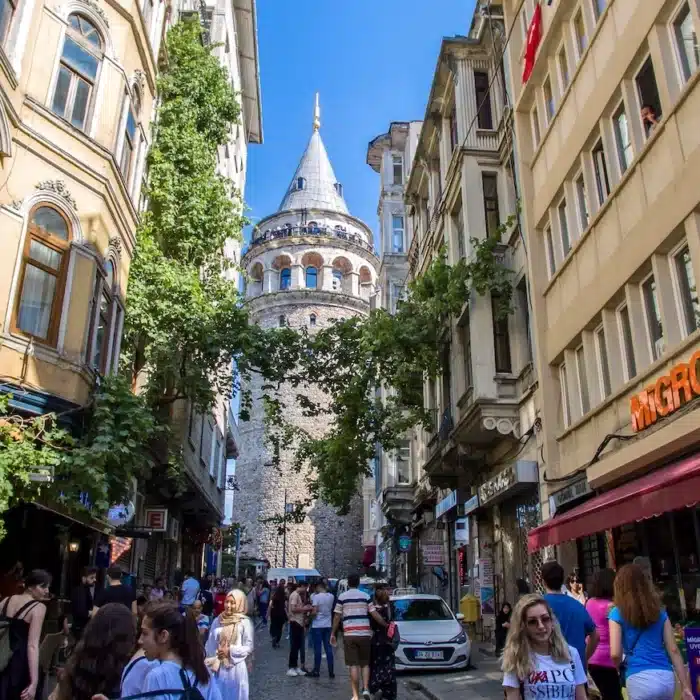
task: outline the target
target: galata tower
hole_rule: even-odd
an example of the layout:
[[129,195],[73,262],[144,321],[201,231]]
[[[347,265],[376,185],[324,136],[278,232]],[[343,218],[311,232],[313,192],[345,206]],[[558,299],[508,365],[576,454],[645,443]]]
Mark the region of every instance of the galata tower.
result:
[[[320,113],[317,94],[311,137],[277,211],[261,220],[256,226],[242,264],[247,273],[246,301],[252,321],[265,328],[287,325],[294,328],[306,327],[312,333],[344,318],[368,314],[376,287],[378,260],[374,250],[372,232],[366,224],[350,214],[343,195],[343,186],[336,178],[320,134]],[[232,518],[244,527],[242,557],[268,560],[273,567],[317,568],[324,576],[341,578],[359,567],[362,556],[363,508],[359,490],[349,515],[338,517],[333,508],[317,501],[312,505],[304,522],[288,524],[285,537],[277,526],[265,520],[285,513],[285,505],[301,502],[308,497],[307,477],[291,470],[292,454],[281,454],[281,469],[273,466],[266,445],[261,380],[253,379],[252,391],[253,405],[249,421],[241,422],[241,457],[236,464],[236,479],[239,490],[234,499]],[[281,398],[288,407],[286,417],[315,436],[323,436],[329,425],[323,417],[305,418],[295,400],[297,390],[282,386]]]

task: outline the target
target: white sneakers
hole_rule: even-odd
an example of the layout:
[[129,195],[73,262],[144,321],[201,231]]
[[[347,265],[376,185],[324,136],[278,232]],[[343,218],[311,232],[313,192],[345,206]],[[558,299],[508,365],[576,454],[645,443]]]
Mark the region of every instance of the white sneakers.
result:
[[286,674],[287,676],[292,677],[296,677],[300,675],[297,669],[295,668],[289,668]]

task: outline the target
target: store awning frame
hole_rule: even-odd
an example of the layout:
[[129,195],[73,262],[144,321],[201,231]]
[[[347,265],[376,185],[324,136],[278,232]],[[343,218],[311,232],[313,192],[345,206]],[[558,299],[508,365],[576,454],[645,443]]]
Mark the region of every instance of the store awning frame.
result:
[[632,522],[651,518],[663,513],[700,504],[700,455],[694,455],[629,482],[595,497],[530,531],[528,535],[528,550],[533,553],[543,548],[616,527]]

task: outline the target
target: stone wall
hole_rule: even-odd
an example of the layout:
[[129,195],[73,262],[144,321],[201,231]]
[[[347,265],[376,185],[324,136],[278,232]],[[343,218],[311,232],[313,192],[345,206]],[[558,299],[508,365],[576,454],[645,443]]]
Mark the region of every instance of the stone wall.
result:
[[[249,422],[240,422],[241,456],[236,465],[236,475],[240,491],[235,494],[233,506],[233,521],[242,523],[246,527],[242,549],[242,555],[268,559],[272,566],[282,566],[283,552],[283,538],[277,525],[260,521],[284,513],[285,491],[289,504],[308,498],[307,484],[311,475],[295,472],[292,468],[293,454],[283,452],[279,469],[272,465],[265,443],[265,425],[262,398],[262,381],[257,376],[252,383],[253,405]],[[316,567],[322,574],[332,577],[342,577],[359,567],[362,555],[362,502],[359,483],[358,492],[348,515],[340,517],[326,504],[317,502],[312,505],[303,523],[287,525],[286,566]],[[358,314],[358,309],[329,303],[315,303],[314,294],[307,289],[303,301],[293,292],[289,293],[289,304],[280,303],[279,294],[274,305],[252,309],[254,321],[263,327],[276,327],[282,314],[291,327],[309,326],[312,313],[316,318],[315,329],[320,329],[336,320]],[[294,397],[301,391],[284,384],[279,391],[280,398],[285,403],[287,418],[312,434],[321,437],[329,427],[324,417],[304,417]],[[318,401],[323,399],[323,394],[312,389],[309,394]],[[327,295],[318,293],[318,299],[328,299]]]

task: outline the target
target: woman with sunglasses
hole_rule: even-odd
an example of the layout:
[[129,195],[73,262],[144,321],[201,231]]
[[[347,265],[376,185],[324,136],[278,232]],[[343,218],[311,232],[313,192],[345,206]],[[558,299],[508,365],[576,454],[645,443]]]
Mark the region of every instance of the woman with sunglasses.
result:
[[574,569],[567,579],[567,594],[579,601],[582,605],[586,606],[587,598],[582,582],[578,573],[577,569]]
[[555,619],[551,608],[544,598],[536,594],[529,594],[520,599],[514,609],[503,655],[502,668],[504,673],[503,684],[507,700],[536,700],[540,698],[563,698],[575,700],[586,700],[586,673],[577,650],[567,644]]

